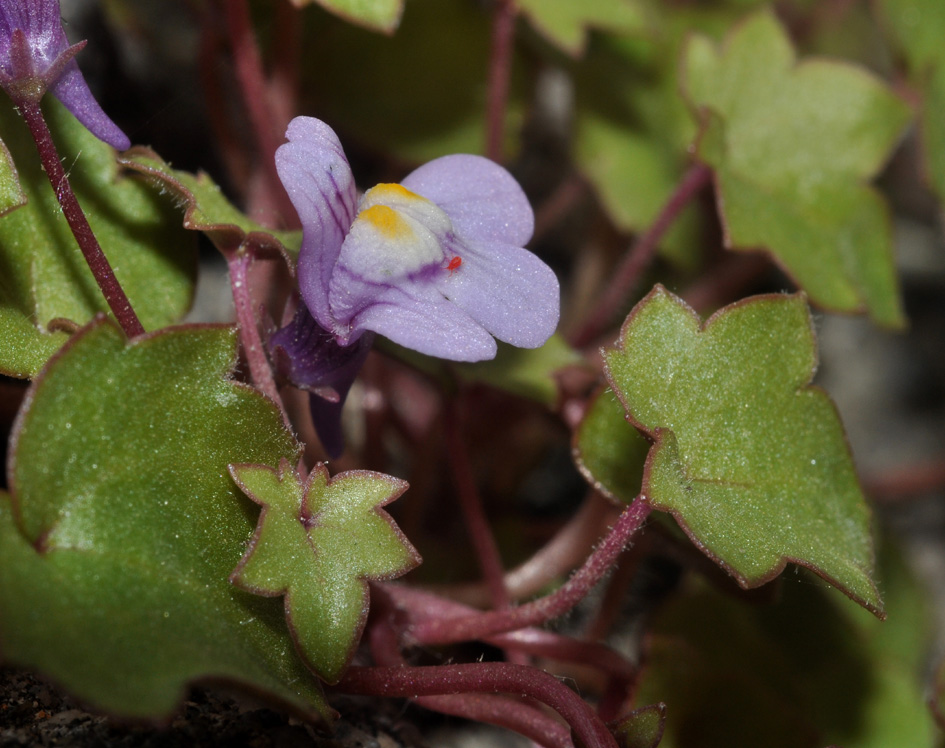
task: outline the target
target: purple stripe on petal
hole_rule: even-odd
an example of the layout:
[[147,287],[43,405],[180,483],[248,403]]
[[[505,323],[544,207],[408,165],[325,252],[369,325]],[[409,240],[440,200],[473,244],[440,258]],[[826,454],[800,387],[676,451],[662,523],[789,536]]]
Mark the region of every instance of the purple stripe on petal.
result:
[[330,278],[344,239],[356,214],[357,193],[350,167],[335,133],[321,121],[307,117],[297,117],[290,123],[286,135],[289,141],[278,149],[276,155],[277,170],[303,225],[303,239],[298,266],[300,289],[304,300],[314,316],[326,329],[334,329],[328,299]]
[[453,273],[443,273],[438,277],[437,286],[442,293],[498,339],[519,347],[534,348],[541,346],[554,333],[559,320],[560,294],[558,281],[553,271],[533,253],[519,247],[498,243],[470,243],[464,248],[458,250],[462,259],[462,265]]
[[534,215],[526,196],[517,182],[504,168],[486,158],[472,155],[457,154],[439,158],[416,169],[401,182],[403,186],[440,206],[450,218],[457,233],[469,241],[497,241],[523,247],[530,239],[534,229]]

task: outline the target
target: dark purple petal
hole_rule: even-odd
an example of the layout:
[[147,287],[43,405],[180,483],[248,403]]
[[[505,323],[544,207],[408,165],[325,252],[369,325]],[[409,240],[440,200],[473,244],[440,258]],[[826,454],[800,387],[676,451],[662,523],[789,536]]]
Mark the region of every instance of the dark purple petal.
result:
[[84,126],[99,139],[119,150],[125,150],[131,147],[131,141],[124,133],[106,114],[94,97],[79,69],[77,63],[73,60],[66,67],[64,72],[49,90],[76,118]]
[[21,96],[38,99],[45,90],[55,96],[93,135],[121,151],[130,147],[130,140],[105,113],[93,96],[73,57],[82,45],[71,47],[62,27],[58,0],[0,0],[0,82],[14,100]]
[[381,290],[375,302],[363,310],[354,318],[353,329],[378,333],[400,345],[430,356],[459,361],[477,361],[495,358],[497,347],[494,338],[464,311],[444,298],[436,289],[427,284],[412,284],[406,288],[394,287]]
[[316,322],[305,306],[301,304],[293,320],[270,337],[269,350],[280,374],[295,386],[312,392],[310,407],[316,431],[327,453],[334,458],[342,453],[344,445],[341,424],[341,414],[346,397],[370,350],[373,340],[373,334],[365,334],[349,346],[339,346],[333,336]]
[[446,272],[438,276],[437,287],[442,294],[498,339],[518,347],[535,348],[543,345],[556,329],[560,311],[560,294],[558,281],[553,271],[534,254],[520,247],[497,243],[469,243],[463,248],[457,248],[463,263],[452,273]]
[[323,327],[332,330],[335,326],[329,307],[329,282],[343,242],[356,214],[357,194],[352,172],[336,135],[326,124],[314,118],[296,117],[289,125],[286,136],[289,141],[276,151],[276,164],[279,175],[297,211],[303,227],[303,240],[298,263],[298,272],[301,294],[310,311]]
[[403,186],[440,206],[450,218],[457,233],[469,241],[495,241],[522,247],[530,240],[534,229],[534,215],[527,198],[516,180],[503,167],[481,156],[457,154],[436,159],[416,169],[401,182]]

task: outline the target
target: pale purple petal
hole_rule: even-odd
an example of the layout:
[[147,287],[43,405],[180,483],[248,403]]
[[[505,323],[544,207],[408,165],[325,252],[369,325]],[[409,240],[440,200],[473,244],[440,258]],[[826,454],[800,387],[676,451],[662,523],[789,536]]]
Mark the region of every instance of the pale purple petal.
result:
[[84,126],[99,139],[119,150],[125,150],[131,147],[131,141],[125,134],[106,114],[94,97],[78,67],[74,59],[66,67],[64,72],[58,80],[49,90],[76,118]]
[[401,182],[403,186],[437,204],[449,215],[457,234],[470,241],[492,241],[521,246],[530,241],[534,228],[534,215],[528,200],[518,183],[503,167],[481,156],[458,154],[436,159],[416,169]]
[[276,164],[279,175],[297,211],[303,227],[303,240],[298,263],[298,272],[301,294],[310,311],[323,327],[330,330],[335,327],[329,307],[329,282],[344,239],[356,214],[357,194],[352,173],[337,136],[326,124],[314,118],[296,117],[289,125],[286,136],[289,141],[276,151]]
[[37,74],[44,72],[69,45],[61,24],[59,0],[3,0],[0,4],[0,69],[9,75],[13,73],[11,69],[10,50],[12,33],[19,28],[25,35],[29,45],[33,66],[32,73]]
[[438,276],[437,287],[452,303],[461,308],[490,333],[503,341],[519,347],[534,348],[542,346],[554,332],[559,320],[560,294],[558,281],[553,271],[533,253],[519,247],[496,243],[491,244],[467,242],[467,247],[457,249],[463,262],[456,271]]
[[478,361],[494,358],[497,351],[495,340],[484,328],[458,307],[448,301],[435,289],[414,284],[410,289],[417,295],[411,296],[402,288],[389,288],[382,291],[375,302],[359,313],[354,320],[354,329],[376,332],[407,348],[432,356],[457,361]]

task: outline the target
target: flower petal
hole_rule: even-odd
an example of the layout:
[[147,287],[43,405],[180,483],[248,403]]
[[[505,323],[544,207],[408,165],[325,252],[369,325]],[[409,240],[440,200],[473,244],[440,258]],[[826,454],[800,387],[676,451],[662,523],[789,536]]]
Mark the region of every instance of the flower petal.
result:
[[303,240],[298,263],[300,290],[306,304],[315,318],[326,330],[334,327],[328,301],[330,277],[345,237],[356,215],[357,195],[353,175],[340,143],[333,130],[321,121],[308,117],[297,117],[290,122],[286,136],[289,141],[276,151],[277,170],[303,225]]
[[76,118],[84,126],[99,139],[119,150],[125,150],[131,147],[130,139],[107,115],[94,97],[79,69],[76,61],[72,60],[65,68],[64,72],[49,90]]
[[403,186],[440,206],[450,218],[457,233],[466,239],[476,241],[493,241],[520,246],[526,244],[534,231],[534,215],[526,196],[517,182],[503,167],[481,156],[458,154],[436,159],[416,169],[401,182]]
[[438,275],[437,286],[442,294],[500,340],[522,348],[536,348],[545,343],[557,327],[560,311],[560,293],[558,281],[553,271],[533,253],[519,247],[498,243],[482,243],[468,242],[465,248],[456,248],[463,262],[454,272]]
[[316,431],[325,450],[331,458],[336,458],[343,452],[344,444],[341,422],[342,409],[349,390],[363,365],[371,348],[374,336],[369,333],[362,335],[351,345],[343,347],[336,343],[333,336],[316,322],[305,306],[301,304],[293,320],[270,337],[268,347],[279,372],[295,386],[313,393],[310,398],[310,409]]
[[410,289],[411,295],[406,289],[393,287],[386,289],[378,295],[377,301],[356,315],[353,324],[355,330],[373,331],[386,337],[398,344],[427,355],[458,361],[478,361],[494,358],[497,351],[495,340],[486,330],[461,309],[444,298],[436,289],[426,285],[414,284]]

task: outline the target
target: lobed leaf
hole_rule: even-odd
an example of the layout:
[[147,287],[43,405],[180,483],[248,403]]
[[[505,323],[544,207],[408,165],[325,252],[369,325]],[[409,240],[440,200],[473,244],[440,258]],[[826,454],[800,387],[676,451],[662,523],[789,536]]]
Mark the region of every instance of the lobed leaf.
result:
[[516,0],[515,4],[541,34],[568,54],[578,56],[583,53],[589,30],[595,28],[614,33],[626,33],[643,31],[645,24],[644,7],[636,0],[585,0],[581,3],[570,0]]
[[[21,378],[34,376],[53,352],[67,339],[61,329],[88,323],[96,313],[110,311],[76,243],[41,165],[28,130],[11,106],[0,106],[0,129],[15,161],[27,204],[0,219],[0,373]],[[71,185],[117,277],[146,330],[163,327],[179,319],[190,307],[196,273],[195,244],[176,224],[166,206],[139,180],[119,177],[113,149],[89,133],[52,97],[45,97],[44,110],[61,155],[67,164]],[[68,320],[67,326],[53,320]]]
[[789,560],[810,568],[881,617],[882,603],[872,578],[873,552],[869,527],[870,515],[859,487],[840,421],[826,393],[810,385],[816,363],[815,342],[805,301],[802,295],[759,297],[724,308],[705,323],[682,301],[658,285],[628,316],[616,348],[605,352],[605,376],[634,424],[655,442],[647,458],[642,491],[655,507],[671,512],[697,546],[732,574],[744,588],[761,585],[781,572]]
[[96,708],[133,718],[168,718],[194,680],[231,680],[281,701],[310,718],[327,718],[330,714],[317,681],[295,654],[280,604],[239,591],[227,580],[252,534],[256,512],[232,482],[226,467],[237,460],[269,463],[297,459],[299,448],[273,404],[253,389],[229,380],[236,358],[236,331],[223,327],[171,327],[126,343],[119,329],[101,317],[73,337],[50,361],[29,392],[14,433],[9,468],[12,508],[5,496],[0,506],[0,647],[6,663],[38,670]]
[[319,676],[329,682],[337,682],[350,662],[366,621],[369,605],[368,580],[392,579],[402,575],[420,563],[420,557],[387,513],[380,508],[400,496],[408,484],[392,477],[367,471],[348,471],[330,479],[324,463],[317,466],[304,486],[288,462],[283,461],[277,471],[264,466],[244,464],[231,466],[232,475],[246,495],[263,507],[253,539],[231,578],[239,586],[258,595],[284,596],[286,617],[300,655]]
[[301,231],[280,231],[267,228],[245,216],[227,200],[220,189],[206,173],[193,174],[174,169],[149,148],[135,147],[118,158],[121,165],[149,177],[164,191],[169,191],[185,212],[183,224],[184,228],[205,233],[224,256],[250,244],[258,254],[279,254],[293,267],[301,246]]
[[684,91],[704,124],[697,148],[699,157],[714,168],[727,247],[734,250],[768,249],[818,305],[845,311],[867,310],[876,321],[893,327],[904,324],[892,255],[892,244],[887,207],[880,195],[865,184],[879,170],[910,119],[910,109],[869,73],[846,64],[816,60],[798,63],[786,34],[773,15],[765,12],[752,16],[732,32],[721,49],[704,37],[692,37],[684,52]]

